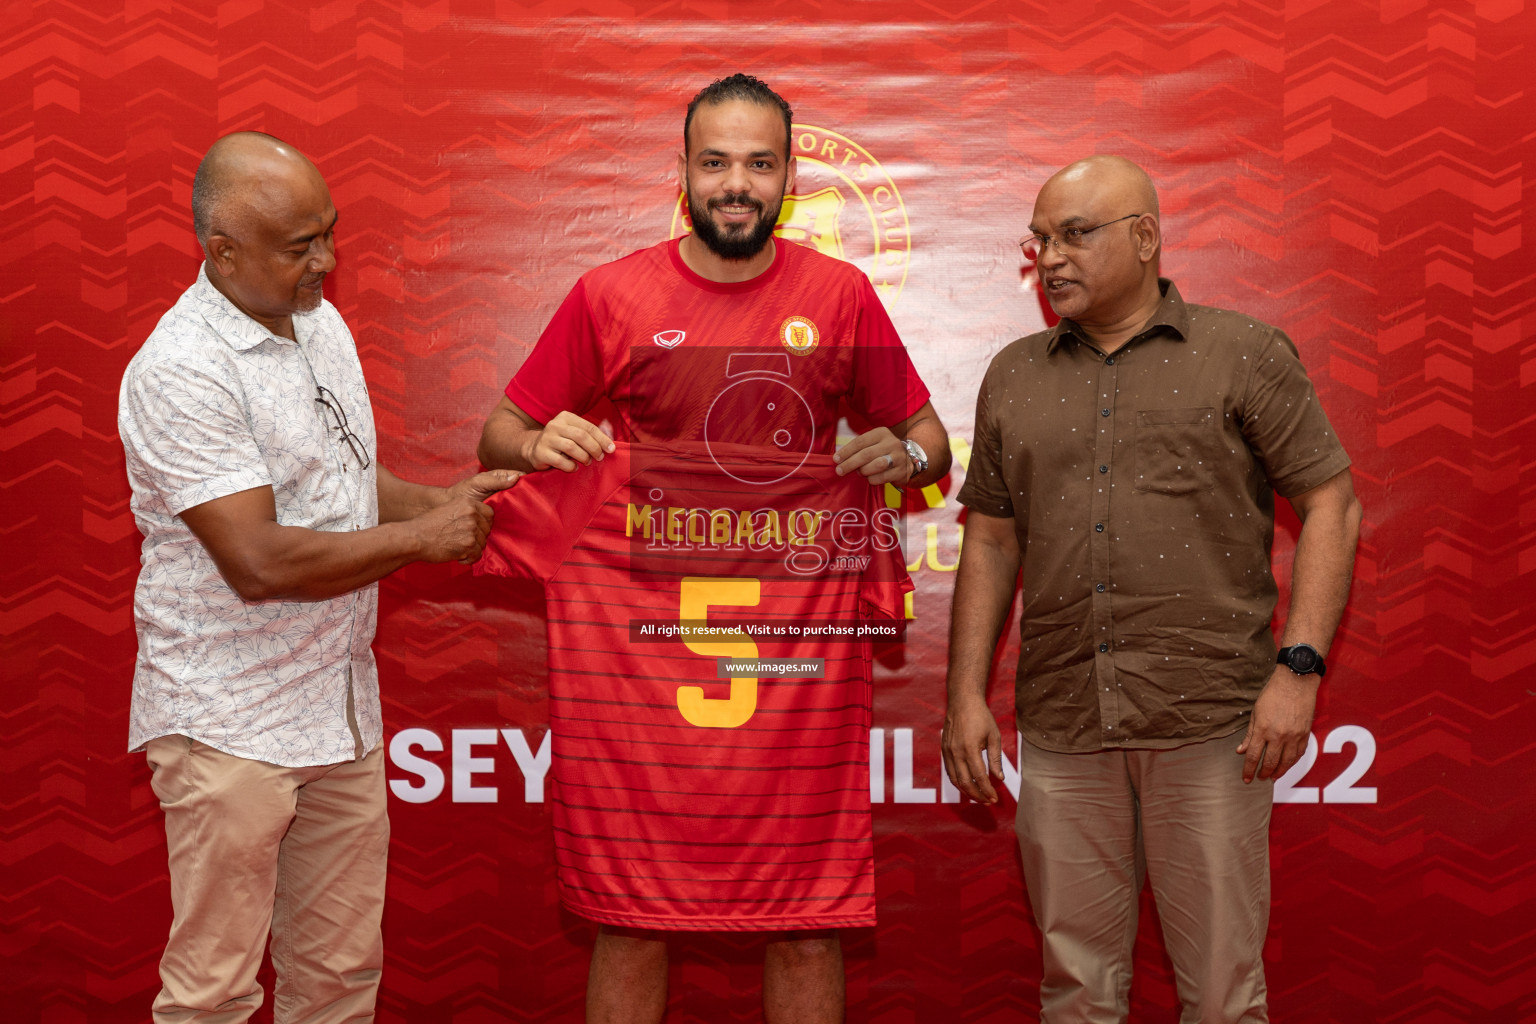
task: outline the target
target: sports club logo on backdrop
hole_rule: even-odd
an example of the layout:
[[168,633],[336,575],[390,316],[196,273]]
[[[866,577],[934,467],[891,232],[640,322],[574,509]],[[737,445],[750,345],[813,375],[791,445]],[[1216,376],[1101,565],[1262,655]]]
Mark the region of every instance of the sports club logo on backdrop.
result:
[[[896,184],[878,161],[860,145],[836,132],[810,125],[795,124],[792,133],[792,151],[798,162],[797,191],[786,197],[775,233],[787,240],[815,248],[822,253],[849,262],[863,269],[888,307],[894,304],[906,280],[911,246],[907,215]],[[691,230],[685,199],[680,194],[674,209],[670,237],[676,238]]]

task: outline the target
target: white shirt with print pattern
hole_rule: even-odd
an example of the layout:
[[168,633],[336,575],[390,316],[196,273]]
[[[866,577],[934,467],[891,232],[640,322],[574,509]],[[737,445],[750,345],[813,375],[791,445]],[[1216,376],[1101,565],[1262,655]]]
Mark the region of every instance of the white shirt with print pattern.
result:
[[[364,753],[374,748],[383,736],[376,664],[371,648],[377,614],[377,584],[328,600],[246,602],[226,583],[207,551],[178,516],[189,507],[252,488],[271,486],[279,524],[325,531],[365,530],[378,524],[374,426],[369,397],[352,335],[331,303],[292,318],[297,342],[278,337],[237,309],[200,271],[197,280],[166,314],[128,366],[121,386],[118,423],[132,489],[132,509],[145,542],[134,599],[139,648],[131,700],[129,750],[165,734],[182,734],[233,755],[290,767],[338,763],[355,757],[355,743],[346,717],[350,685]],[[334,394],[369,461],[365,469],[316,396],[320,384]]]

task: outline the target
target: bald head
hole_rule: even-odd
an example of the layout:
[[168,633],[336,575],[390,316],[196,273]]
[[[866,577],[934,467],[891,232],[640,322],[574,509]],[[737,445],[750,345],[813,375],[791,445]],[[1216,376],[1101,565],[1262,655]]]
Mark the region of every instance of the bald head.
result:
[[1050,240],[1038,248],[1036,268],[1043,291],[1056,314],[1073,320],[1103,344],[1114,344],[1121,332],[1138,329],[1158,304],[1160,293],[1158,279],[1161,245],[1159,206],[1155,188],[1146,172],[1128,159],[1110,155],[1095,155],[1068,165],[1048,179],[1037,197],[1029,229],[1035,237]]
[[282,337],[293,338],[292,316],[316,310],[322,301],[322,280],[335,267],[334,232],[337,215],[326,184],[318,169],[296,149],[266,134],[242,131],[217,140],[202,160],[194,180],[193,203],[195,227],[206,258],[204,266],[209,283],[247,315]]
[[324,183],[317,168],[298,150],[274,137],[260,132],[237,132],[221,138],[212,145],[199,165],[193,184],[192,205],[195,233],[205,249],[212,234],[239,236],[252,213],[265,207],[274,194],[282,194]]
[[1128,212],[1147,213],[1159,218],[1159,205],[1155,186],[1145,170],[1130,160],[1117,155],[1099,154],[1072,163],[1053,175],[1042,189],[1042,195],[1054,186],[1059,187],[1071,186],[1089,191],[1118,206],[1124,206]]

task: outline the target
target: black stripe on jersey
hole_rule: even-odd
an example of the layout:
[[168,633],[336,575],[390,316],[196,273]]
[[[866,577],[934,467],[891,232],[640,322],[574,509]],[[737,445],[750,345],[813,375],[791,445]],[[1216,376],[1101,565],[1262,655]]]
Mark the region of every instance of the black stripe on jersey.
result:
[[[748,635],[754,643],[761,641],[764,646],[814,652],[835,648],[853,649],[841,652],[834,649],[831,656],[820,654],[825,660],[835,663],[865,661],[865,638],[833,637],[793,638],[787,637],[777,638]],[[648,660],[663,658],[671,659],[679,656],[663,651],[664,645],[673,642],[684,643],[679,636],[650,644],[636,645],[618,653],[611,647],[589,648],[563,644],[549,644],[549,652],[596,655],[608,660],[618,655],[626,654]],[[547,622],[558,625],[588,626],[605,630],[618,629],[627,633],[630,628],[628,620],[622,624],[551,618]],[[715,655],[697,655],[689,650],[689,655],[707,660]],[[584,674],[581,669],[565,669],[574,674]],[[816,653],[802,654],[795,657],[815,657]],[[705,642],[716,643],[731,641],[711,640]],[[672,677],[662,676],[654,678],[667,679]],[[752,622],[758,621],[755,617],[749,617]]]
[[[727,861],[686,860],[679,858],[659,858],[647,855],[642,863],[649,865],[676,864],[707,868],[727,866],[768,866],[837,863],[867,863],[873,860],[872,853],[859,856],[841,857],[822,857],[799,860],[786,860],[782,859],[760,860],[735,859]],[[573,852],[568,848],[556,844],[556,866],[585,870],[560,859],[559,854]],[[616,859],[600,853],[583,853],[580,858],[587,862]],[[625,860],[625,864],[642,862]],[[611,872],[619,875],[623,872]]]
[[[712,677],[661,675],[633,672],[600,672],[581,667],[568,667],[556,661],[556,656],[567,654],[604,656],[605,662],[612,663],[618,655],[611,649],[592,649],[549,645],[547,667],[549,674],[575,678],[631,680],[664,684],[698,685],[705,682],[724,683],[728,680]],[[824,650],[818,652],[813,649],[812,653],[789,656],[781,654],[770,656],[804,660],[821,656],[825,669],[846,666],[837,670],[838,674],[818,679],[781,679],[768,674],[758,678],[765,685],[837,685],[870,684],[866,671],[868,659],[864,652],[831,656]],[[631,652],[624,652],[646,661],[676,660],[679,655],[663,654],[645,656]],[[706,660],[700,663],[699,668],[707,673],[709,666]],[[711,660],[716,657],[699,655],[698,658]]]
[[[780,511],[790,511],[805,507],[807,502],[824,507],[834,495],[834,488],[846,487],[850,481],[835,476],[823,481],[809,475],[792,476],[789,481],[775,481],[780,485],[768,496],[772,499],[753,509],[739,509],[729,499],[740,499],[743,493],[739,484],[727,485],[721,479],[722,465],[711,455],[709,463],[701,460],[692,465],[680,462],[680,457],[675,455],[637,469],[620,487],[630,487],[631,491],[670,488],[693,502],[688,507],[708,507],[730,512],[755,512],[772,507]],[[627,508],[627,504],[611,499],[604,499],[603,506],[610,508]],[[708,501],[702,498],[707,495],[717,495],[726,500]],[[736,456],[723,456],[726,462],[735,464]]]
[[679,898],[668,895],[646,895],[630,892],[598,890],[561,881],[563,887],[603,897],[611,897],[669,903],[679,907],[698,904],[794,904],[814,902],[848,901],[865,898],[873,898],[873,890],[862,890],[827,896],[812,896],[744,898]]
[[[749,640],[767,645],[800,645],[813,646],[824,644],[862,645],[869,637],[847,636],[767,636],[748,633]],[[644,619],[632,609],[620,609],[628,612],[628,617],[619,622],[572,618],[550,615],[545,619],[548,624],[581,627],[597,630],[616,630],[627,633],[636,619],[649,623],[660,620]],[[755,624],[790,623],[804,620],[813,613],[806,614],[766,615],[751,614],[740,616],[738,620]],[[669,643],[684,643],[682,636],[659,637],[654,641],[641,641],[631,646],[630,653],[642,653],[647,649]],[[614,653],[610,648],[589,649],[552,644],[551,650],[571,651],[610,655]],[[751,611],[758,606],[714,606],[718,608],[741,607]],[[850,621],[852,617],[844,617],[828,620],[840,622]],[[730,624],[731,616],[722,616],[726,620],[719,625]],[[704,642],[716,643],[724,641],[713,639]],[[594,602],[570,602],[590,605]]]
[[[654,794],[664,797],[700,798],[724,795],[744,801],[755,800],[770,800],[788,803],[794,801],[817,801],[842,798],[851,802],[842,805],[841,813],[863,816],[871,812],[866,786],[841,787],[836,789],[802,793],[791,791],[779,791],[744,794],[732,789],[729,793],[715,794],[697,789],[679,790],[639,787],[608,786],[600,782],[573,782],[561,780],[560,787],[562,796],[551,796],[551,802],[567,806],[591,806],[566,802],[579,798],[588,800],[629,799],[619,794],[637,793]],[[601,809],[611,807],[609,803],[597,803],[596,808]]]
[[[668,741],[643,737],[633,739],[599,735],[583,735],[563,730],[559,735],[562,739],[581,740],[616,745],[661,747],[667,746],[689,750],[779,751],[805,749],[799,745],[783,744],[772,744],[764,745],[724,742],[717,743]],[[838,739],[824,738],[818,741],[815,749],[825,749],[850,744],[863,744],[868,742],[866,731],[857,723],[848,723],[852,726],[859,728],[861,735],[853,738]],[[730,733],[740,733],[739,728],[732,730],[708,730],[713,734]]]
[[[677,552],[645,551],[631,557],[651,563],[676,562],[677,568],[643,568],[615,565],[613,561],[575,561],[569,554],[561,566],[559,584],[566,587],[586,586],[595,589],[609,589],[605,577],[619,571],[626,572],[631,580],[644,580],[652,584],[651,589],[676,584],[683,576],[754,577],[778,583],[822,583],[841,582],[847,585],[839,591],[818,590],[817,595],[856,593],[860,590],[859,579],[846,573],[824,574],[813,579],[794,573],[786,567],[784,552],[766,552],[764,557],[746,557],[746,553],[731,552],[730,559],[713,555],[721,568],[713,572],[699,567],[700,557],[711,553],[694,550]],[[601,581],[570,577],[566,570],[596,570]],[[611,550],[587,545],[584,550],[611,555]]]
[[749,813],[735,814],[685,813],[669,811],[599,805],[576,804],[561,800],[561,806],[570,809],[597,811],[615,815],[638,815],[655,818],[720,820],[806,820],[834,816],[841,816],[858,813],[863,809],[840,807],[822,811],[784,814],[753,814]]
[[[625,701],[594,698],[564,696],[551,698],[564,703],[673,711],[677,711],[676,702],[656,703],[640,701]],[[753,715],[822,714],[858,709],[867,711],[869,704],[862,702],[830,706],[818,706],[779,709],[758,707]],[[614,673],[591,674],[599,677],[623,679],[633,678]],[[608,721],[627,721],[620,719],[612,719]],[[719,680],[723,685],[728,680]],[[689,685],[699,685],[696,681]]]
[[[625,591],[655,597],[659,588],[676,586],[684,576],[711,575],[694,571],[675,574],[636,573],[644,577],[659,576],[642,582],[620,582],[610,578],[570,580],[560,579],[545,587],[556,592],[547,595],[547,600],[568,603],[596,603],[608,607],[630,607],[619,602],[596,601],[587,595],[588,591],[606,592]],[[795,583],[804,583],[803,591],[777,593],[776,599],[786,602],[805,603],[822,600],[827,591],[821,584],[825,582],[819,578],[798,577],[782,579],[775,577],[771,580],[780,587]],[[602,568],[609,577],[621,567],[611,565],[601,566],[583,563],[587,568]],[[840,589],[839,593],[860,590],[856,585]],[[731,578],[736,574],[714,573],[714,577]]]
[[[580,789],[607,792],[638,792],[664,795],[699,796],[697,788],[683,790],[660,789],[655,787],[610,785],[593,782],[558,779],[561,790]],[[868,786],[843,787],[811,791],[777,790],[762,792],[745,792],[733,787],[730,795],[744,799],[772,797],[789,799],[833,796],[839,794],[867,794]]]
[[[867,875],[863,870],[850,874],[779,874],[772,878],[716,877],[688,875],[643,874],[636,872],[609,872],[595,871],[572,864],[562,864],[560,869],[575,872],[595,878],[609,878],[647,880],[667,882],[755,885],[774,885],[801,882],[825,882],[830,883],[845,882],[863,879]],[[730,867],[734,865],[721,863],[714,867]],[[649,865],[655,862],[645,861]],[[820,862],[804,862],[814,864]]]
[[[546,588],[552,591],[546,595],[546,602],[557,604],[595,604],[602,607],[641,610],[648,604],[654,604],[657,596],[668,596],[686,575],[704,575],[698,572],[683,573],[657,581],[630,582],[626,583],[613,580],[611,571],[609,577],[598,580],[566,581]],[[803,587],[791,588],[801,580],[781,580],[774,577],[773,608],[765,608],[761,605],[749,606],[729,606],[761,609],[765,618],[791,618],[800,613],[780,610],[786,605],[827,604],[826,595],[830,593],[819,579],[806,578]],[[630,602],[602,600],[598,595],[618,592],[633,594],[649,598],[649,602],[642,601]],[[858,586],[846,586],[836,591],[839,595],[861,591]],[[856,609],[840,617],[853,619],[859,615]],[[732,575],[716,574],[715,578],[735,579]]]
[[[615,610],[632,618],[656,605],[659,598],[668,597],[675,613],[675,591],[685,575],[707,575],[696,568],[654,581],[622,583],[612,579],[613,572],[610,566],[605,574],[590,581],[567,581],[547,587],[546,602],[552,605],[586,605]],[[802,590],[788,590],[789,583],[801,583],[770,578],[768,582],[775,585],[771,605],[721,606],[742,609],[739,614],[756,619],[790,621],[813,613],[841,620],[856,620],[862,618],[863,601],[860,586],[854,585],[832,588],[821,580],[806,580]],[[633,594],[637,600],[605,599],[602,595]],[[742,574],[717,574],[713,578],[750,578]],[[664,606],[655,610],[663,617],[670,611]]]
[[[551,591],[546,598],[557,603],[591,603],[601,607],[641,609],[656,603],[658,597],[672,598],[666,604],[674,604],[681,582],[688,577],[702,577],[710,579],[757,579],[771,586],[774,605],[795,607],[809,605],[825,608],[833,605],[832,597],[850,599],[844,617],[856,617],[865,587],[858,581],[844,578],[754,576],[723,564],[713,573],[693,558],[673,573],[644,572],[625,567],[592,563],[574,563],[579,568],[594,570],[589,577],[566,578],[545,586]],[[772,614],[785,615],[791,612],[766,610]],[[620,599],[605,599],[604,595],[613,595]],[[623,600],[624,595],[631,595],[634,600]]]
[[[676,562],[686,565],[696,564],[702,558],[730,567],[732,575],[753,575],[742,572],[741,567],[753,565],[784,565],[786,554],[796,550],[809,550],[815,545],[800,545],[783,542],[781,547],[760,548],[754,549],[748,545],[716,545],[707,541],[665,540],[656,545],[654,536],[650,539],[628,535],[623,538],[627,545],[623,551],[615,551],[615,538],[611,534],[602,538],[604,544],[591,541],[573,543],[568,552],[586,552],[608,560],[596,563],[571,561],[569,555],[564,565],[576,568],[600,567],[610,571],[626,567],[613,563],[616,553],[632,564],[628,567],[639,576],[668,576],[671,570],[634,568],[633,562],[648,564]],[[808,580],[806,576],[786,570],[781,578],[790,581]],[[707,575],[707,572],[684,571],[678,575]],[[762,531],[754,531],[754,535],[760,535]]]
[[[858,625],[871,618],[857,610],[845,612],[828,611],[821,602],[809,598],[803,599],[775,594],[770,596],[771,608],[761,601],[755,605],[713,605],[719,617],[740,619],[768,624],[793,623],[812,616],[824,617],[830,622]],[[546,602],[551,611],[568,608],[609,610],[619,613],[608,620],[584,620],[554,616],[546,621],[608,627],[638,619],[648,623],[667,622],[667,616],[675,613],[675,609],[666,608],[656,609],[624,601],[600,600],[584,595],[576,596],[547,595]],[[778,643],[807,642],[818,640],[857,640],[865,638],[841,636],[798,638],[785,634],[778,637],[752,637]],[[658,595],[655,587],[629,588],[643,593],[654,600]],[[603,586],[604,592],[622,589],[615,586]],[[790,607],[786,605],[813,605],[809,608]],[[665,638],[682,642],[680,637]],[[733,609],[737,611],[733,617],[729,612]]]
[[806,847],[817,847],[835,844],[873,844],[869,836],[846,838],[834,837],[792,842],[788,841],[777,841],[761,843],[747,843],[736,841],[711,842],[692,838],[682,839],[660,839],[643,837],[621,836],[598,833],[580,833],[555,824],[551,829],[556,833],[562,833],[575,839],[598,840],[615,843],[633,843],[668,846],[714,847],[736,849],[749,849],[758,847],[779,848]]
[[[758,724],[746,730],[751,734],[783,732],[788,733],[813,733],[852,728],[863,730],[867,728],[863,722],[845,721],[827,725],[799,725],[793,724],[771,727]],[[607,718],[592,718],[563,714],[553,713],[548,716],[551,722],[609,724],[631,720]],[[684,722],[648,722],[643,725],[644,730],[671,729],[693,732],[705,728]],[[674,704],[665,707],[675,708]],[[567,699],[574,703],[575,699]]]
[[828,771],[835,768],[855,766],[864,767],[868,762],[861,760],[799,765],[793,764],[754,766],[726,765],[707,765],[633,760],[617,758],[580,757],[563,755],[564,760],[600,764],[620,764],[647,767],[682,769],[695,772],[714,771],[749,771],[753,772],[780,771]]
[[[610,664],[623,654],[616,654],[610,649],[550,647],[545,665],[551,677],[575,680],[602,679],[615,679],[625,683],[652,683],[661,689],[667,686],[702,686],[708,683],[726,683],[731,681],[707,674],[713,666],[701,661],[698,672],[692,676],[657,676],[648,672],[600,672],[585,668],[572,668],[561,662],[566,653],[584,656],[604,656],[604,662]],[[812,650],[809,654],[758,656],[763,657],[787,657],[791,660],[821,658],[824,670],[835,672],[824,679],[779,679],[773,676],[758,676],[760,686],[778,686],[783,689],[804,689],[808,686],[870,686],[866,666],[870,662],[862,653],[828,657],[828,652]],[[631,656],[650,662],[673,662],[679,658],[673,654],[655,654],[647,657],[628,652]],[[699,658],[713,662],[715,656],[703,656]]]

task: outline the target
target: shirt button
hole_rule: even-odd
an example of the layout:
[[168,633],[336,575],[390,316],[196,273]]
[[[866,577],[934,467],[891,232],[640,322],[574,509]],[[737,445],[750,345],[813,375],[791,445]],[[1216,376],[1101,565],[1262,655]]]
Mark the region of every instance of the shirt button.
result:
[[1105,363],[1107,365],[1115,365],[1115,358],[1111,356],[1111,357],[1106,358]]
[[1095,524],[1095,531],[1101,533],[1105,531],[1105,526],[1103,523]]
[[1108,407],[1101,410],[1101,416],[1107,417],[1110,415],[1111,411]]
[[1109,651],[1109,645],[1106,643],[1101,643],[1099,646],[1099,651],[1102,653]]
[[1101,583],[1096,585],[1096,591],[1100,593],[1105,592],[1106,588],[1104,584]]
[[1101,465],[1099,468],[1099,473],[1104,474],[1109,471],[1109,467],[1106,465]]

